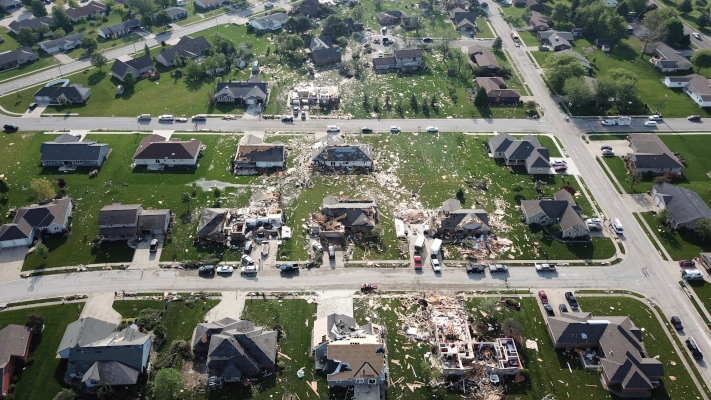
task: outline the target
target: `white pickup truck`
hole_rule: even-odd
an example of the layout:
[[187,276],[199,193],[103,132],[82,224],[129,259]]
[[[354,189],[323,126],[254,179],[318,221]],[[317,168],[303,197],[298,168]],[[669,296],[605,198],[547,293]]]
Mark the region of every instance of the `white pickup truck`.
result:
[[490,273],[500,272],[504,272],[502,273],[508,272],[508,266],[500,264],[491,264],[490,266],[489,264],[489,269]]
[[249,265],[247,266],[243,266],[241,269],[241,275],[256,275],[258,270],[256,265]]
[[555,271],[556,269],[555,265],[549,264],[535,264],[535,267],[537,271],[545,272],[546,271]]

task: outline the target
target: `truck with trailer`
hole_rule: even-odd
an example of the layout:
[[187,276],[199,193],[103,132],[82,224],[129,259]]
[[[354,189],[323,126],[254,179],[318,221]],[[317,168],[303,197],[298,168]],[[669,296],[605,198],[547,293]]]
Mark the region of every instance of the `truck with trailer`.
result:
[[441,239],[434,239],[433,243],[431,247],[431,255],[435,257],[437,257],[441,249],[442,241]]

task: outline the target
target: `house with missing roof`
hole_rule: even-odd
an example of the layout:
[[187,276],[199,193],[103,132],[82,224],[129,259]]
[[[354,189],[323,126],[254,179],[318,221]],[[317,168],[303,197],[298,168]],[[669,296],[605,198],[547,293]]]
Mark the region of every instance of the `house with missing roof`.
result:
[[56,39],[44,41],[39,43],[39,47],[48,54],[52,54],[63,51],[67,51],[79,47],[81,43],[82,36],[81,32],[76,34],[68,35],[64,37]]
[[98,233],[102,240],[112,241],[123,240],[134,240],[138,235],[159,234],[166,234],[172,221],[172,212],[168,209],[143,209],[141,204],[124,204],[120,202],[114,202],[113,204],[105,206],[99,211],[98,221],[99,229]]
[[255,326],[252,322],[245,320],[237,320],[227,317],[218,321],[199,323],[194,330],[191,341],[192,350],[195,355],[206,360],[205,364],[211,376],[217,376],[222,382],[235,382],[262,377],[274,371],[276,362],[278,332]]
[[663,82],[668,88],[680,88],[693,100],[701,107],[711,107],[711,81],[707,78],[699,74],[692,74],[685,76],[666,76]]
[[73,210],[73,204],[70,198],[54,199],[51,203],[40,205],[33,205],[19,208],[12,223],[4,224],[0,227],[0,248],[7,248],[21,246],[30,246],[36,237],[41,233],[56,234],[61,233],[70,226],[70,221]]
[[[649,357],[642,336],[642,330],[636,327],[629,317],[619,316],[592,317],[592,314],[565,313],[560,316],[547,318],[547,328],[555,349],[590,349],[594,351],[577,353],[586,370],[601,370],[602,385],[616,396],[640,398],[650,397],[654,389],[662,385],[661,381],[664,376],[664,368],[662,362],[655,358]],[[592,353],[589,358],[582,354]]]
[[57,137],[54,141],[41,143],[40,152],[40,161],[44,167],[59,167],[59,171],[70,171],[74,170],[78,167],[100,167],[108,157],[110,150],[107,144],[101,144],[91,140],[86,140],[80,141],[80,137],[66,133]]
[[655,202],[662,210],[667,210],[671,216],[670,226],[676,229],[684,228],[693,229],[697,221],[704,219],[711,219],[711,210],[703,199],[695,192],[685,188],[664,182],[653,186],[652,191],[652,195]]
[[674,49],[662,42],[657,42],[646,47],[645,52],[653,54],[649,61],[652,65],[663,73],[673,73],[681,71],[689,71],[692,67],[692,62]]
[[5,52],[0,55],[0,71],[5,70],[16,68],[26,64],[37,60],[38,58],[35,52],[29,47],[22,47],[15,50]]
[[332,314],[315,320],[312,332],[311,348],[315,362],[315,369],[321,370],[326,374],[329,387],[352,387],[354,392],[354,398],[377,399],[383,398],[387,383],[386,376],[387,370],[382,326],[371,323],[363,326],[357,326],[354,318],[346,315]]
[[[250,237],[255,238],[258,233],[264,233],[266,239],[274,235],[279,235],[283,222],[282,210],[275,207],[249,207],[239,209],[217,208],[207,208],[203,210],[196,232],[197,236],[200,240],[206,240],[224,244],[229,247]],[[266,196],[260,193],[253,196]]]
[[661,175],[667,172],[681,173],[684,166],[679,160],[677,156],[668,148],[656,134],[629,133],[628,137],[629,145],[633,152],[627,154],[627,158],[626,163],[628,170],[645,174]]
[[422,50],[417,48],[407,48],[409,49],[397,50],[393,50],[393,57],[376,57],[372,59],[374,70],[380,70],[396,69],[405,70],[414,70],[423,66]]
[[507,166],[524,166],[529,174],[546,174],[550,173],[550,166],[549,153],[547,148],[541,146],[537,138],[531,135],[526,135],[520,139],[516,139],[507,133],[501,133],[489,139],[489,150],[494,159],[502,159]]
[[267,168],[283,168],[285,164],[286,147],[284,143],[280,142],[265,143],[259,137],[248,134],[242,138],[237,146],[237,150],[233,162],[233,169],[236,174],[240,174],[246,170],[262,169]]
[[493,53],[486,48],[479,45],[476,45],[468,47],[468,54],[470,58],[477,66],[492,69],[499,68],[500,66],[496,58]]
[[516,89],[509,89],[503,77],[476,77],[475,80],[478,87],[482,87],[486,90],[488,103],[491,104],[512,104],[519,103],[521,97],[520,92]]
[[280,29],[284,25],[288,18],[286,14],[282,12],[278,12],[276,13],[267,15],[263,17],[250,20],[249,24],[256,29],[262,30],[274,31]]
[[176,139],[167,140],[164,136],[152,134],[147,136],[142,140],[133,157],[134,166],[147,166],[149,170],[161,170],[165,167],[181,166],[198,167],[198,160],[200,156],[202,148],[202,141],[195,139],[186,140]]
[[368,144],[353,143],[351,144],[328,144],[312,149],[311,160],[313,167],[318,168],[372,168],[373,164],[373,160],[372,145]]
[[130,73],[137,79],[145,77],[155,70],[155,67],[151,56],[146,54],[140,57],[128,60],[126,62],[116,59],[111,69],[111,75],[122,82],[128,73]]
[[215,98],[218,103],[233,103],[239,106],[245,107],[254,105],[263,106],[267,104],[268,98],[268,84],[255,76],[248,81],[224,82],[218,82],[216,87]]
[[376,202],[371,199],[353,199],[341,198],[334,196],[328,196],[324,198],[320,212],[314,215],[309,228],[309,233],[315,236],[318,235],[321,239],[330,238],[343,238],[353,234],[354,235],[369,237],[378,222],[378,207]]
[[528,225],[535,224],[547,226],[559,224],[562,238],[583,238],[589,235],[590,231],[582,216],[583,209],[575,203],[573,196],[564,189],[560,189],[554,194],[552,199],[526,200],[521,200],[521,211]]
[[84,317],[68,325],[57,351],[58,357],[67,360],[67,368],[64,377],[66,383],[93,392],[103,385],[116,386],[133,385],[139,383],[139,378],[147,369],[152,341],[150,334],[140,332],[138,326],[132,325],[120,331],[116,332],[116,322],[104,321],[90,317]]
[[167,49],[160,52],[155,58],[156,61],[167,68],[173,67],[176,57],[183,57],[195,60],[205,55],[205,52],[212,47],[204,36],[193,38],[190,36],[182,36],[178,43]]
[[452,238],[460,239],[473,236],[477,237],[490,234],[492,229],[488,226],[489,220],[488,213],[482,209],[465,209],[461,207],[461,203],[456,199],[449,199],[444,201],[441,207],[431,216],[430,227],[436,231],[436,235]]
[[28,359],[32,336],[32,332],[28,327],[15,324],[9,324],[0,330],[0,397],[6,396],[10,391],[10,386],[12,383],[12,378],[17,367],[23,368],[23,364]]

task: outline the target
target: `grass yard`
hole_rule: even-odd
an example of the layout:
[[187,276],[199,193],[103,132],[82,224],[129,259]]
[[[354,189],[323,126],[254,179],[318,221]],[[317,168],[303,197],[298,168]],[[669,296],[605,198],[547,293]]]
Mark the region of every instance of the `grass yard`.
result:
[[525,31],[518,31],[517,33],[519,36],[520,40],[522,40],[525,46],[530,47],[534,47],[539,45],[538,39],[537,38],[536,33],[533,32],[528,30],[523,30]]
[[673,260],[691,259],[699,256],[699,252],[707,252],[711,251],[711,243],[705,242],[699,239],[692,231],[684,230],[685,229],[672,231],[669,227],[660,225],[657,221],[655,217],[647,213],[642,213],[641,215],[662,244]]
[[[31,73],[51,66],[56,66],[57,62],[54,57],[38,50],[38,46],[34,46],[33,48],[39,59],[31,63],[22,65],[20,67],[0,72],[0,81],[8,80],[16,77],[20,75]],[[5,40],[0,45],[0,53],[2,53],[18,49],[21,46],[17,43],[15,34],[11,33],[6,27],[0,27],[0,35]],[[23,111],[25,111],[30,102],[35,101],[28,99]]]
[[[583,297],[578,299],[582,309],[596,316],[627,315],[639,329],[644,328],[643,336],[649,357],[656,357],[663,363],[664,369],[663,387],[653,391],[652,399],[663,399],[700,398],[700,393],[680,359],[681,355],[674,350],[670,341],[665,332],[666,328],[662,326],[654,315],[644,303],[636,299],[621,297]],[[672,381],[671,377],[676,377]],[[681,351],[685,351],[682,347]]]
[[492,30],[488,23],[488,19],[480,17],[476,18],[477,30],[476,37],[484,39],[498,37]]
[[194,2],[189,2],[184,6],[181,7],[186,10],[188,14],[187,18],[174,22],[173,24],[184,26],[195,22],[217,17],[218,16],[228,12],[231,10],[225,7],[221,7],[217,9],[208,11],[203,11],[195,6]]
[[20,378],[17,382],[14,393],[15,399],[52,399],[65,385],[63,380],[66,369],[66,362],[56,357],[56,353],[67,325],[79,318],[83,303],[49,306],[41,307],[41,306],[24,309],[3,311],[0,315],[0,326],[5,326],[9,324],[15,324],[24,325],[26,319],[29,314],[36,313],[43,315],[45,326],[41,337],[33,339],[33,344],[30,350],[30,357],[34,358],[35,362],[23,370]]
[[[711,283],[707,282],[705,281],[685,281],[686,286],[691,287],[696,295],[696,298],[702,303],[704,308],[711,313]],[[699,311],[705,321],[706,321],[706,316]]]
[[[214,253],[216,249],[193,247],[192,240],[202,208],[213,205],[215,198],[212,192],[190,186],[200,179],[246,184],[253,182],[254,177],[236,177],[228,173],[230,161],[240,136],[199,135],[206,147],[198,169],[169,169],[165,172],[146,173],[130,168],[131,159],[143,136],[134,134],[120,135],[89,135],[89,139],[109,144],[111,153],[96,179],[88,179],[89,168],[80,168],[73,172],[59,173],[56,168],[41,168],[38,161],[40,144],[52,140],[57,136],[23,132],[0,137],[0,170],[5,171],[5,178],[10,188],[7,198],[0,201],[0,213],[4,214],[9,206],[24,206],[33,203],[32,195],[27,188],[29,180],[39,177],[54,181],[61,177],[67,182],[66,194],[78,204],[71,234],[68,238],[56,236],[45,241],[50,250],[46,260],[35,254],[27,256],[23,269],[28,270],[69,265],[97,263],[122,263],[131,261],[134,252],[123,242],[103,243],[99,249],[92,247],[92,240],[98,233],[97,218],[99,209],[113,201],[122,201],[126,203],[141,203],[143,207],[168,208],[178,214],[173,227],[173,236],[165,245],[162,255],[163,261],[200,259]],[[222,191],[221,198],[223,206],[245,206],[252,190],[248,188],[228,188]],[[190,213],[181,199],[182,192],[189,192],[192,198]],[[240,254],[227,251],[221,256],[225,259],[239,259]],[[189,134],[172,136],[187,139],[195,137]]]
[[545,68],[546,63],[547,59],[552,52],[548,51],[549,52],[537,51],[531,51],[530,53],[536,61],[541,68]]
[[[304,300],[266,300],[259,298],[248,298],[245,307],[242,317],[266,329],[271,329],[277,325],[281,325],[283,332],[283,336],[278,345],[278,351],[289,357],[277,356],[278,372],[257,382],[258,386],[257,394],[253,393],[250,387],[235,383],[225,385],[222,390],[212,391],[205,393],[191,393],[185,398],[194,399],[221,399],[230,398],[239,399],[272,400],[281,399],[284,394],[294,394],[301,399],[328,399],[329,395],[325,375],[314,370],[314,362],[310,355],[311,333],[316,313],[317,305],[308,303]],[[318,396],[307,386],[307,381],[317,381]],[[303,379],[298,379],[296,373],[300,368],[304,368],[305,375]]]

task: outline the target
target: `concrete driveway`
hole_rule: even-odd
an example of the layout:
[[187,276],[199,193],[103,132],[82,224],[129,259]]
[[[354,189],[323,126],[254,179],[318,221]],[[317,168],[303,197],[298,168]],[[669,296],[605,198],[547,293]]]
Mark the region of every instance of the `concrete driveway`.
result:
[[157,236],[158,244],[157,252],[153,253],[150,252],[150,241],[153,240],[149,238],[141,242],[139,242],[134,253],[134,256],[129,268],[142,269],[159,268],[159,262],[164,242],[164,238],[161,236]]
[[8,281],[17,280],[21,272],[25,257],[29,249],[23,245],[18,247],[6,248],[0,250],[0,264],[3,268],[0,268],[0,281]]
[[212,322],[220,320],[224,318],[232,318],[238,321],[244,309],[245,301],[247,292],[241,291],[236,292],[232,291],[228,292],[222,292],[221,302],[206,313],[204,320],[206,322]]
[[89,297],[82,310],[80,318],[90,317],[113,323],[120,324],[122,316],[112,307],[114,301],[115,295],[113,292],[103,292],[89,295]]

